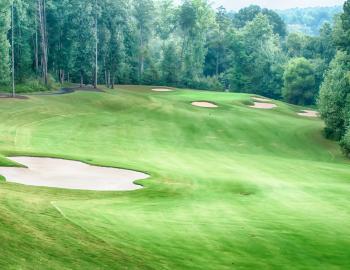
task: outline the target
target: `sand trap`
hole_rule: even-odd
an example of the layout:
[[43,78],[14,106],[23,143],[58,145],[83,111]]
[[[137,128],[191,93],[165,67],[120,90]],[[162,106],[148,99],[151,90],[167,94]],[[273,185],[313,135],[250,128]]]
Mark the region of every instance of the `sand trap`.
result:
[[174,91],[174,89],[164,88],[156,88],[152,89],[152,91],[161,92],[169,92]]
[[266,103],[254,102],[254,105],[248,107],[262,109],[272,109],[277,107],[277,105],[270,103]]
[[263,102],[269,102],[272,100],[268,99],[259,97],[252,97],[252,99],[256,100],[254,101]]
[[218,106],[210,102],[206,102],[202,101],[203,102],[192,102],[191,104],[194,106],[208,108],[217,108]]
[[306,117],[318,117],[318,113],[317,111],[309,110],[302,110],[302,112],[298,113],[298,115]]
[[8,159],[29,167],[27,168],[20,168],[0,167],[0,175],[4,176],[8,182],[12,182],[26,185],[48,187],[71,189],[91,190],[100,191],[123,191],[140,189],[142,187],[133,183],[136,180],[144,179],[150,177],[146,174],[130,170],[93,166],[81,162],[58,159],[48,158],[22,157],[13,157]]

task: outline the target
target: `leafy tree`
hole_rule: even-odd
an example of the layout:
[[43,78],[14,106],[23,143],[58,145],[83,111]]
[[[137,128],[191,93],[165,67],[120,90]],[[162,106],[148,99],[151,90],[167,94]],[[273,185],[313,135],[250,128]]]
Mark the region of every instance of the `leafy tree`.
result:
[[229,30],[232,26],[232,23],[229,17],[225,8],[221,6],[217,11],[215,18],[215,23],[209,32],[207,43],[208,48],[208,52],[206,56],[204,71],[204,75],[214,76],[218,77],[222,73],[226,71],[228,64],[228,59],[227,55],[228,49],[228,44],[226,36]]
[[148,47],[148,41],[149,41],[152,29],[153,17],[154,4],[152,0],[143,0],[141,1],[134,1],[134,10],[137,27],[138,31],[139,45],[139,79],[141,82],[144,71],[145,63],[145,57],[147,53]]
[[79,79],[81,87],[88,79],[92,84],[92,78],[94,63],[95,52],[94,50],[95,42],[94,35],[95,35],[94,31],[95,13],[94,11],[95,1],[91,0],[83,2],[79,0],[72,0],[72,7],[74,11],[74,15],[72,19],[72,26],[75,29],[73,37],[74,42],[73,45],[73,50],[72,54],[74,66],[73,69],[75,75],[74,79]]
[[343,7],[343,12],[341,16],[341,18],[342,28],[344,32],[343,39],[340,45],[341,45],[341,48],[347,50],[349,54],[350,52],[350,0],[346,0]]
[[162,78],[162,82],[164,83],[168,83],[172,85],[177,83],[179,79],[178,62],[178,58],[179,54],[177,48],[177,47],[174,43],[170,41],[168,44],[163,45],[162,52],[163,50],[163,55],[161,63]]
[[270,97],[279,97],[282,85],[283,66],[285,59],[279,43],[279,38],[274,34],[268,19],[265,15],[258,14],[253,21],[249,22],[243,29],[231,32],[230,37],[230,60],[233,66],[227,71],[226,76],[229,82],[231,91],[252,92]]
[[203,73],[205,59],[207,52],[206,46],[208,29],[215,23],[215,19],[214,14],[207,1],[205,0],[185,0],[179,12],[178,22],[183,35],[183,39],[180,60],[183,79],[187,86],[191,86],[191,82],[199,80]]
[[327,137],[337,140],[341,139],[344,134],[349,123],[349,116],[350,104],[348,99],[350,91],[350,76],[349,72],[350,68],[350,57],[344,52],[338,51],[338,52],[335,58],[331,63],[329,70],[326,72],[325,79],[321,87],[318,103],[322,118],[325,120],[326,126],[325,133]]
[[10,2],[7,0],[0,2],[0,60],[0,85],[2,84],[6,84],[9,82],[10,74],[10,69],[9,64],[10,66],[9,51],[10,45],[8,40],[7,37],[8,32],[10,28]]
[[342,138],[340,142],[340,145],[344,154],[349,158],[350,158],[350,132],[349,128],[348,128],[345,134]]
[[284,82],[284,86],[282,91],[283,97],[286,101],[294,104],[303,105],[309,105],[314,103],[317,90],[315,86],[315,81],[314,68],[310,61],[306,59],[301,57],[302,58],[294,58],[289,61],[283,75]]
[[274,33],[277,34],[282,37],[285,37],[287,33],[286,26],[284,22],[281,18],[275,11],[264,8],[264,9],[256,5],[250,5],[249,7],[243,8],[239,10],[239,12],[234,15],[233,20],[234,25],[238,28],[242,28],[243,27],[249,22],[253,20],[259,14],[261,14],[266,15],[272,28]]

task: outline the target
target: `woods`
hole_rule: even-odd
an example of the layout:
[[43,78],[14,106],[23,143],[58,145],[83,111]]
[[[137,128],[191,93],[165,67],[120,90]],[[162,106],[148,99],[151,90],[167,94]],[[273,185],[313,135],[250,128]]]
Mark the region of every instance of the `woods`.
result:
[[[88,0],[16,0],[0,2],[0,17],[0,86],[11,86],[11,66],[13,65],[14,82],[21,84],[35,84],[37,89],[49,88],[55,82],[62,84],[66,82],[76,83],[81,86],[103,84],[113,89],[116,84],[138,84],[161,85],[210,90],[254,93],[300,105],[311,105],[317,102],[327,125],[326,136],[339,140],[345,137],[348,127],[348,109],[347,97],[349,80],[348,76],[349,30],[350,12],[349,1],[345,2],[343,14],[335,16],[334,23],[323,24],[318,35],[308,35],[296,32],[288,33],[286,23],[275,11],[253,5],[242,9],[236,13],[230,12],[221,7],[215,11],[206,0],[185,0],[181,5],[177,5],[171,0],[152,1]],[[11,6],[13,6],[13,24],[11,27]],[[346,139],[343,143],[345,150],[348,144]],[[13,47],[10,46],[13,34]]]

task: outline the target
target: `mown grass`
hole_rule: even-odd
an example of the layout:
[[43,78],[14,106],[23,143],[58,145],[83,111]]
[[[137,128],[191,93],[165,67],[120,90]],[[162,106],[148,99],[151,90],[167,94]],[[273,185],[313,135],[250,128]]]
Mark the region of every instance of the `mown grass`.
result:
[[[325,140],[322,136],[323,122],[318,119],[303,118],[295,114],[300,108],[275,101],[279,107],[273,111],[248,108],[249,95],[185,90],[163,93],[150,91],[151,87],[135,86],[123,86],[105,93],[80,92],[58,96],[35,96],[27,100],[0,100],[0,165],[14,165],[4,158],[10,155],[49,156],[80,160],[94,164],[127,168],[146,172],[152,175],[150,179],[140,181],[146,188],[130,192],[90,192],[32,187],[0,182],[0,236],[1,242],[0,269],[348,269],[350,265],[350,164],[341,154],[336,143]],[[190,106],[191,101],[208,100],[220,105],[216,110]]]

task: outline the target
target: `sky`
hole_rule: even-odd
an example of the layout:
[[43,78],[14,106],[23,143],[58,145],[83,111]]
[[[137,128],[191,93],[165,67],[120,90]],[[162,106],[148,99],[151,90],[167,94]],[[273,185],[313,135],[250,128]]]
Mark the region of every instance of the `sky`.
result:
[[211,0],[213,3],[213,7],[217,7],[223,5],[226,9],[231,10],[238,10],[243,7],[250,6],[248,5],[255,4],[264,7],[272,9],[286,9],[298,7],[306,7],[325,6],[329,6],[342,5],[346,0]]

